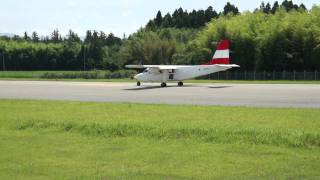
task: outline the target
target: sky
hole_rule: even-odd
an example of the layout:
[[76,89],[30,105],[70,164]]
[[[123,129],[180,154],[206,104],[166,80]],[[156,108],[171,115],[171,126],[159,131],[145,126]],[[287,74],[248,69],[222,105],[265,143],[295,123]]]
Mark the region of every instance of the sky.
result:
[[[38,32],[41,36],[50,35],[54,29],[58,29],[65,36],[70,28],[81,36],[85,35],[86,30],[94,30],[103,31],[107,33],[111,32],[122,38],[124,34],[128,35],[136,31],[141,27],[145,26],[147,22],[155,17],[158,10],[161,10],[162,14],[171,13],[176,9],[180,7],[186,10],[190,11],[194,9],[205,9],[210,5],[218,12],[222,11],[224,6],[228,1],[238,7],[241,12],[249,10],[252,11],[260,5],[263,0],[50,0],[0,0],[0,33],[11,33],[21,35],[26,31],[29,35],[34,31]],[[304,3],[309,10],[315,4],[319,5],[319,0],[293,0],[297,4]],[[275,1],[264,1],[273,4]]]

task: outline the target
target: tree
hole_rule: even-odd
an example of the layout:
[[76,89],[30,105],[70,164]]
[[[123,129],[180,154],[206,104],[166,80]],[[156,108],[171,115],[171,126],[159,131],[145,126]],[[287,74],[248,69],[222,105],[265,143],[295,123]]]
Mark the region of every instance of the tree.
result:
[[[212,6],[209,6],[205,11],[203,10],[197,10],[199,11],[193,10],[192,12],[188,13],[188,11],[184,11],[180,6],[180,8],[175,10],[172,14],[168,13],[163,17],[162,16],[161,11],[159,11],[154,19],[149,21],[146,26],[146,29],[149,30],[153,31],[157,30],[157,27],[170,28],[168,27],[183,28],[198,28],[203,26],[208,22],[210,22],[212,18],[216,18],[218,17],[218,13],[217,12],[213,10]],[[234,10],[233,8],[234,13],[238,13],[238,9],[233,6]]]
[[52,32],[51,37],[51,41],[54,43],[58,43],[62,41],[62,38],[60,34],[58,29],[56,29]]
[[24,32],[24,36],[23,39],[27,41],[31,40],[30,39],[30,38],[27,33],[28,32]]
[[151,31],[155,31],[156,29],[156,25],[154,21],[155,20],[151,20],[147,23],[146,28],[147,30]]
[[269,14],[271,11],[271,6],[269,2],[268,2],[265,7],[263,11],[264,13]]
[[163,30],[159,33],[159,37],[162,39],[172,40],[173,39],[172,36],[171,31],[169,29],[165,29]]
[[224,8],[223,14],[226,15],[230,13],[233,13],[231,14],[235,15],[239,14],[239,12],[238,8],[234,5],[230,4],[230,2],[227,2],[226,6]]
[[176,9],[172,16],[173,18],[173,22],[174,26],[178,28],[182,28],[185,27],[184,12],[182,8],[180,7],[177,11]]
[[[12,38],[12,40],[17,41],[21,41],[22,40],[20,36],[16,35],[15,34]],[[10,38],[6,36],[5,37],[1,37],[1,39],[8,40],[9,42]]]
[[67,41],[71,42],[75,42],[80,43],[81,42],[80,38],[76,33],[71,30],[69,30],[67,37]]
[[265,6],[265,4],[263,0],[260,5],[260,11],[263,12],[264,12]]
[[204,26],[206,22],[205,12],[203,10],[199,10],[198,12],[197,10],[197,16],[196,17],[198,18],[196,18],[198,22],[199,26]]
[[162,24],[164,28],[172,27],[172,18],[170,14],[171,13],[168,13],[164,16]]
[[156,26],[161,27],[163,19],[162,16],[161,11],[158,11],[157,16],[156,14],[155,22]]
[[107,36],[105,45],[109,46],[120,45],[121,45],[122,41],[121,39],[117,37],[112,33],[111,33]]
[[[106,38],[106,34],[102,31],[100,31],[99,39],[103,42],[104,42],[105,42],[107,37]],[[104,44],[105,43],[103,43],[103,44]]]
[[91,42],[92,38],[92,34],[91,30],[87,30],[86,32],[85,43],[87,43]]
[[205,11],[205,22],[210,22],[212,18],[216,18],[218,15],[216,11],[214,11],[212,6],[209,6]]
[[307,10],[306,6],[302,3],[301,3],[299,7],[299,9],[303,10],[303,11]]
[[282,7],[288,12],[292,10],[293,8],[294,10],[294,5],[292,1],[290,0],[284,0],[282,3]]
[[198,20],[197,13],[196,9],[195,11],[194,9],[189,15],[190,19],[189,17],[190,21],[190,26],[193,28],[198,28],[200,23]]
[[[262,12],[266,14],[269,14],[271,11],[271,6],[269,2],[265,5],[265,4],[262,0],[260,7],[260,12]],[[258,11],[257,9],[256,11]]]
[[37,32],[34,31],[32,34],[32,41],[35,42],[39,42],[39,37],[37,33]]
[[275,14],[275,12],[279,9],[279,5],[278,1],[275,1],[273,6],[271,10],[271,13],[274,14]]
[[91,40],[87,43],[89,43],[88,53],[87,51],[88,57],[88,64],[89,68],[101,68],[103,57],[103,43],[101,40],[98,32],[94,30],[92,34]]

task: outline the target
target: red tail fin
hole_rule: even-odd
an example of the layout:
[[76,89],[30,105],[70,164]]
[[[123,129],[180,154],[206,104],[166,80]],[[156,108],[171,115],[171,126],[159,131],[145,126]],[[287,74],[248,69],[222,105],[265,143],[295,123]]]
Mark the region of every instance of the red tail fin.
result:
[[218,45],[215,53],[212,59],[209,63],[205,64],[206,65],[223,64],[230,64],[229,50],[230,42],[229,40],[221,40]]

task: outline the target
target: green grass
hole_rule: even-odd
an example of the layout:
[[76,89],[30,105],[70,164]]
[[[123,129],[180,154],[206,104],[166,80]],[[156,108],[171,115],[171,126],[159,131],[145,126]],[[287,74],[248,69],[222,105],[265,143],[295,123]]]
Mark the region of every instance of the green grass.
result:
[[111,72],[112,71],[102,70],[96,70],[92,71],[0,71],[0,78],[3,79],[9,78],[10,79],[53,79],[51,80],[60,79],[98,79],[96,80],[105,79],[116,79],[127,78],[132,77],[135,72],[136,71],[128,70],[122,70]]
[[32,78],[38,78],[46,73],[50,72],[55,73],[67,73],[65,72],[73,73],[77,73],[81,71],[0,71],[0,78],[18,78],[16,79],[23,78],[27,78],[25,79]]
[[240,107],[156,105],[75,102],[53,101],[7,100],[0,100],[0,179],[130,179],[300,179],[320,179],[320,109],[304,109],[252,108]]
[[54,79],[36,78],[0,78],[0,80],[5,81],[53,81],[70,82],[107,82],[124,83],[136,83],[136,81],[128,78],[116,79],[79,79]]

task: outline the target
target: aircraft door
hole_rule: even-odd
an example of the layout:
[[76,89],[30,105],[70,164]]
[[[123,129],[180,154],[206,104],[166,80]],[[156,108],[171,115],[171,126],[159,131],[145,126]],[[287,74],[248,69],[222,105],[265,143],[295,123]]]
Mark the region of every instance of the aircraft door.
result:
[[170,70],[169,73],[169,80],[174,80],[174,76],[175,70]]

